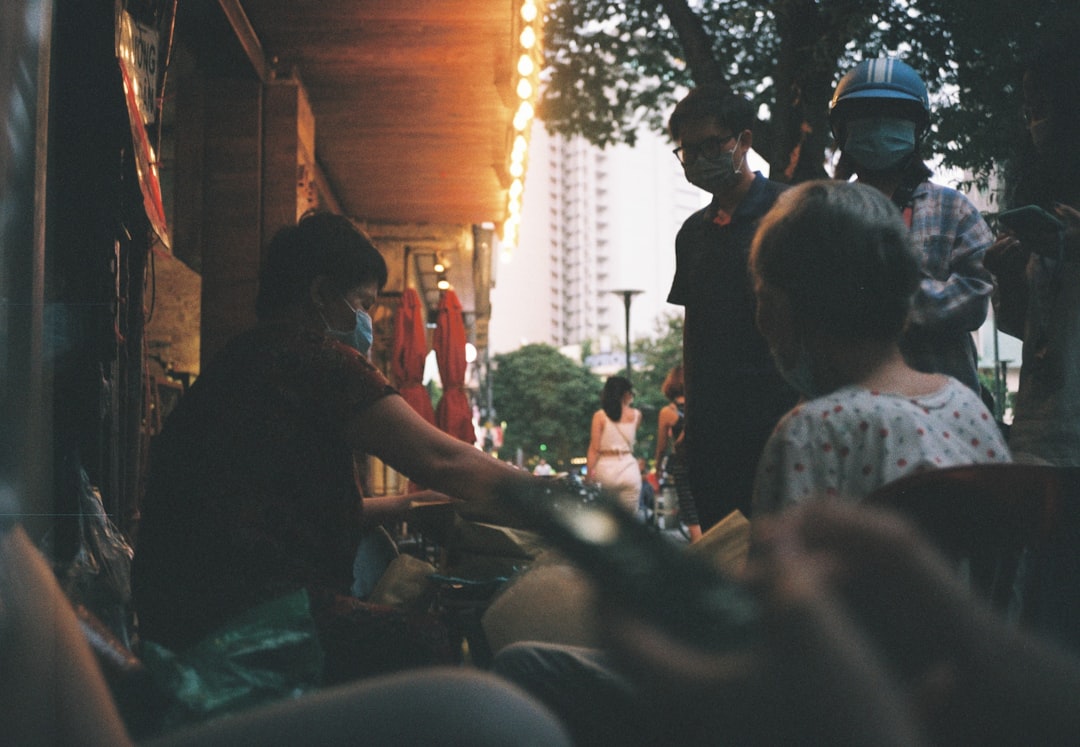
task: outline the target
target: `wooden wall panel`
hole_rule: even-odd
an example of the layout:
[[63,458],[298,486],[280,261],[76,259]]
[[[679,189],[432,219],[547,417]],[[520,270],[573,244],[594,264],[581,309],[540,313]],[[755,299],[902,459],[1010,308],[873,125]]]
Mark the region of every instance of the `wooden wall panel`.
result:
[[261,137],[261,84],[252,81],[215,79],[208,81],[205,102],[204,174],[202,270],[203,276],[201,332],[202,345],[201,359],[204,366],[231,336],[255,324],[254,303],[262,238],[261,201],[262,150]]

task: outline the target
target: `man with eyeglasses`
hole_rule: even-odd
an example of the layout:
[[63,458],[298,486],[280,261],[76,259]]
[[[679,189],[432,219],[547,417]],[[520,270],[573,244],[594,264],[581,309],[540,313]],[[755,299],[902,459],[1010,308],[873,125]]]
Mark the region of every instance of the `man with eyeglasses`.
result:
[[749,248],[760,218],[767,212],[784,186],[750,170],[747,155],[753,145],[754,105],[740,94],[696,88],[679,102],[670,118],[669,128],[688,182],[712,194],[711,204],[686,219],[676,238],[676,271],[667,301],[684,307],[683,357],[687,414],[681,446],[686,459],[691,488],[704,532],[736,508],[749,516],[753,478],[762,447],[780,416],[794,405],[798,396],[778,375],[766,343],[754,325],[755,302],[746,267]]

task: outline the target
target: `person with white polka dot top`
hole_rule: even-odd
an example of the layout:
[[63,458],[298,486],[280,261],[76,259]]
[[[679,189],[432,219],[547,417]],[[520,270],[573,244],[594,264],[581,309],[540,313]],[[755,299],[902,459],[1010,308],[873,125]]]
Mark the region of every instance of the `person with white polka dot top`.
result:
[[871,188],[838,181],[809,182],[786,192],[763,220],[752,247],[751,268],[757,300],[757,325],[768,342],[779,372],[803,395],[803,401],[781,419],[764,449],[758,465],[753,494],[754,517],[812,498],[831,497],[857,502],[882,485],[913,472],[955,465],[1012,461],[1001,431],[982,401],[971,389],[947,375],[920,373],[906,364],[898,345],[919,280],[919,267],[898,209]]

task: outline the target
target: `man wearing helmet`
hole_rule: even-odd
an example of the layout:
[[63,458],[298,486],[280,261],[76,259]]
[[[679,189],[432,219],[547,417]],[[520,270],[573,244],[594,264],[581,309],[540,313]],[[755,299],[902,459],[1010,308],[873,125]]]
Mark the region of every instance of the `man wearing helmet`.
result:
[[921,259],[922,280],[913,301],[909,325],[900,346],[910,365],[922,372],[950,374],[978,392],[977,356],[972,334],[984,322],[992,289],[991,275],[983,268],[982,259],[994,236],[976,208],[958,191],[929,182],[931,172],[919,156],[919,146],[929,127],[929,100],[925,84],[911,67],[896,58],[865,60],[842,77],[835,90],[830,109],[830,124],[841,154],[836,177],[845,179],[853,172],[860,181],[880,189],[901,209]]

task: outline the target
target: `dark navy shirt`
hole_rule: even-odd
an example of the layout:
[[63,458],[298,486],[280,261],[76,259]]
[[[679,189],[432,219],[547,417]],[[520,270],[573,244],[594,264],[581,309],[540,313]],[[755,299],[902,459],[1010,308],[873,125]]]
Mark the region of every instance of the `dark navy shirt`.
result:
[[687,412],[684,436],[692,491],[698,506],[703,531],[736,508],[748,515],[756,464],[765,442],[780,416],[794,405],[798,397],[777,374],[766,343],[755,327],[755,302],[748,270],[749,249],[760,218],[770,209],[785,185],[770,181],[757,172],[748,193],[724,226],[713,220],[717,209],[712,205],[688,217],[676,237],[676,272],[667,301],[685,307],[684,358]]

